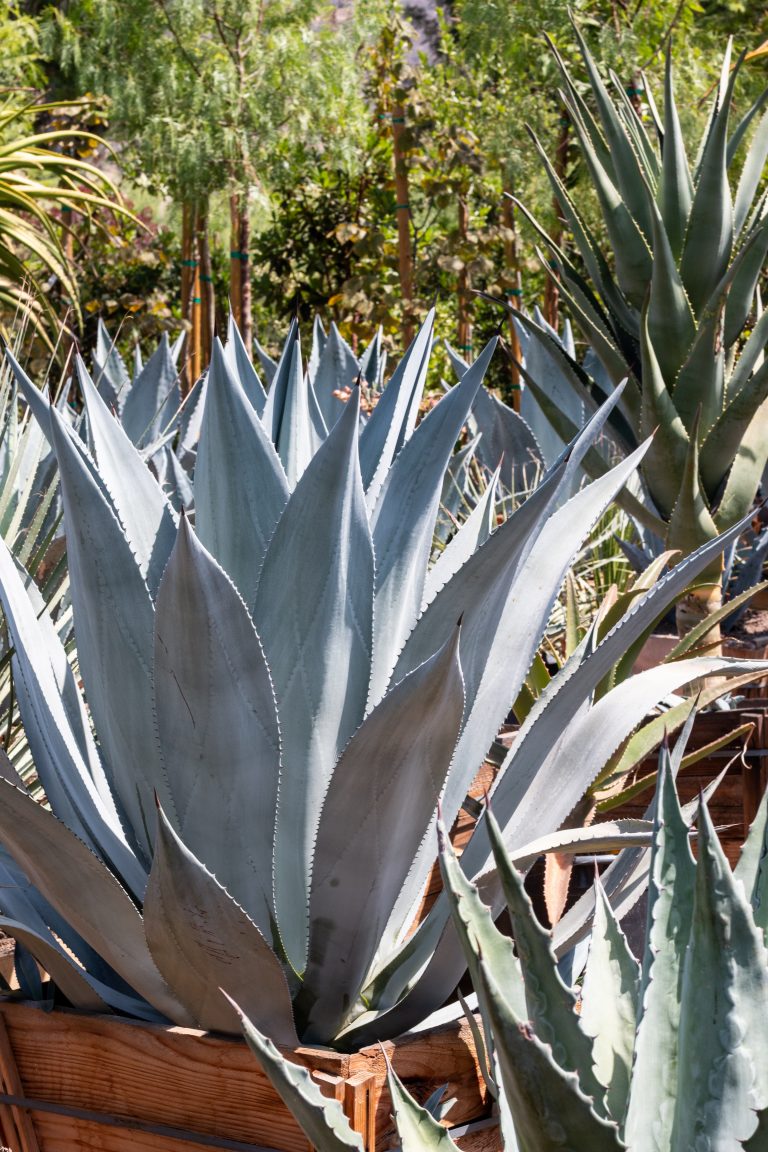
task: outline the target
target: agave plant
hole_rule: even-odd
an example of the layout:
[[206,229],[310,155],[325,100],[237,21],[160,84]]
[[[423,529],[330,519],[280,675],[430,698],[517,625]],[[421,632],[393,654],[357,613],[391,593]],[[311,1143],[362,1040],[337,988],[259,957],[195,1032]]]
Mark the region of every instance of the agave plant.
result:
[[[733,873],[723,853],[703,799],[698,812],[698,864],[689,847],[690,830],[675,793],[672,760],[663,750],[654,818],[646,937],[640,966],[631,952],[600,882],[596,882],[594,923],[581,989],[573,989],[561,976],[550,939],[535,918],[519,872],[505,850],[501,830],[490,815],[488,829],[515,942],[497,931],[487,907],[456,861],[443,828],[441,862],[456,932],[461,939],[478,997],[481,1019],[473,1027],[490,1092],[497,1098],[504,1149],[530,1152],[554,1149],[679,1152],[701,1147],[763,1149],[768,1111],[768,1061],[763,1037],[768,1023],[768,951],[766,947],[766,803],[765,799]],[[364,1147],[338,1105],[323,1098],[308,1073],[288,1063],[246,1018],[244,1034],[279,1092],[319,1152]],[[402,1146],[409,1152],[456,1148],[445,1128],[413,1100],[390,1069],[389,1086]]]
[[[768,249],[768,209],[760,181],[768,150],[768,112],[762,116],[748,145],[748,132],[765,102],[764,93],[731,131],[733,96],[743,54],[732,69],[730,44],[696,160],[682,130],[675,102],[671,56],[667,58],[663,119],[658,114],[649,90],[650,126],[640,118],[616,77],[610,76],[617,93],[612,99],[580,34],[576,32],[588,74],[590,102],[581,93],[555,49],[565,86],[562,97],[596,195],[609,247],[605,250],[534,139],[577,248],[579,263],[554,244],[532,218],[547,247],[566,302],[592,349],[598,365],[592,376],[537,323],[519,314],[520,324],[558,361],[579,398],[591,409],[624,377],[629,381],[610,423],[616,444],[629,452],[655,427],[659,431],[641,466],[647,498],[641,521],[668,546],[685,554],[742,518],[752,505],[768,456],[768,367],[762,354],[768,337],[768,319],[760,310],[757,287]],[[677,610],[680,632],[720,606],[718,565]],[[546,381],[528,377],[528,384],[559,432],[568,435],[568,422],[547,397]],[[594,454],[588,463],[597,474],[607,466]]]
[[[11,639],[19,708],[50,811],[31,800],[7,765],[0,807],[3,929],[22,941],[75,1004],[115,1008],[231,1032],[239,1019],[217,990],[225,986],[272,1039],[356,1045],[362,1037],[401,1031],[441,1004],[463,970],[442,899],[411,936],[413,916],[436,853],[430,833],[437,799],[452,822],[532,661],[572,555],[647,450],[646,444],[603,478],[571,495],[583,457],[608,416],[609,403],[530,497],[487,538],[468,520],[429,570],[443,478],[493,352],[493,341],[454,388],[417,424],[432,335],[429,319],[362,425],[359,388],[327,420],[302,362],[298,328],[294,325],[267,394],[259,393],[253,368],[216,343],[207,382],[194,475],[195,525],[176,514],[136,448],[79,363],[88,422],[88,447],[16,366],[17,380],[56,451],[63,499],[77,656],[87,710],[52,623],[30,598],[17,566],[0,546],[0,594]],[[493,793],[511,852],[528,861],[553,839],[556,846],[589,842],[592,831],[556,832],[594,775],[653,703],[685,683],[713,672],[749,671],[751,666],[715,659],[685,661],[635,677],[590,706],[595,685],[725,543],[729,537],[706,546],[654,586],[597,646],[583,645],[531,711]],[[469,873],[494,881],[481,822],[464,855]],[[642,843],[648,828],[614,826],[597,834],[604,843]]]

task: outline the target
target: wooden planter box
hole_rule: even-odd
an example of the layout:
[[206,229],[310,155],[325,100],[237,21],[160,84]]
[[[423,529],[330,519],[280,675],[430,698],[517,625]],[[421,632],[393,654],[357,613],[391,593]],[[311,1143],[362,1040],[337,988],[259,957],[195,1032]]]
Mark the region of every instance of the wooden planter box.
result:
[[[731,863],[735,863],[768,782],[768,700],[757,698],[740,708],[702,713],[696,718],[687,751],[704,747],[747,722],[753,722],[754,728],[743,755],[738,755],[744,746],[745,737],[739,737],[721,750],[682,770],[678,778],[678,789],[683,803],[695,799],[700,791],[718,775],[729,761],[734,761],[710,802],[709,807],[714,823],[719,829],[720,840]],[[608,813],[605,818],[626,817],[642,817],[652,797],[650,788],[634,800]],[[657,756],[652,756],[642,764],[642,774],[654,771],[657,765]]]
[[[48,1012],[28,1003],[0,999],[0,1143],[15,1152],[208,1152],[212,1149],[251,1152],[264,1148],[287,1152],[307,1152],[307,1139],[282,1103],[244,1041],[183,1028],[154,1026],[139,1022],[60,1009]],[[462,1148],[476,1152],[501,1148],[499,1132],[479,1070],[469,1026],[465,1020],[383,1045],[396,1071],[421,1102],[438,1086],[448,1084],[447,1097],[457,1099],[446,1119]],[[384,1052],[378,1045],[347,1056],[323,1049],[300,1048],[291,1056],[309,1067],[325,1092],[339,1100],[368,1152],[384,1152],[397,1144],[386,1085]]]

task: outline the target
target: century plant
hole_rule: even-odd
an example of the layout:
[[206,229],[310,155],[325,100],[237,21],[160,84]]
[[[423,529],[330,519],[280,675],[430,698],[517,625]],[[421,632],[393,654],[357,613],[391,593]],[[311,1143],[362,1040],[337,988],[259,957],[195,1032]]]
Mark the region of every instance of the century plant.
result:
[[[54,448],[59,468],[78,665],[87,707],[50,618],[40,610],[8,552],[0,546],[0,596],[10,637],[20,713],[49,809],[33,801],[7,764],[0,807],[2,929],[26,945],[72,1002],[226,1031],[238,1028],[238,1016],[217,990],[226,987],[263,1031],[279,1042],[314,1041],[348,1047],[405,1030],[446,1000],[464,967],[443,897],[410,933],[435,853],[431,832],[436,803],[452,823],[533,659],[572,556],[640,461],[647,444],[587,488],[577,485],[582,459],[611,411],[608,403],[528,498],[489,536],[470,517],[429,569],[444,475],[493,353],[493,340],[456,385],[417,423],[432,340],[431,315],[364,420],[358,387],[348,397],[322,396],[303,366],[297,324],[293,325],[267,394],[239,343],[213,347],[194,467],[194,519],[177,513],[79,361],[88,427],[87,445],[15,364],[17,382]],[[547,847],[647,842],[646,825],[556,832],[596,773],[657,700],[701,676],[754,670],[758,666],[707,658],[684,661],[635,676],[592,704],[594,687],[739,529],[738,525],[656,582],[598,644],[585,641],[532,709],[494,787],[494,802],[511,854],[528,864]],[[482,821],[464,852],[465,866],[498,896]]]
[[[486,821],[513,937],[499,932],[485,903],[456,860],[443,826],[441,830],[441,867],[455,931],[462,943],[477,995],[480,1016],[472,1022],[479,1058],[491,1095],[496,1098],[503,1146],[508,1152],[550,1152],[565,1148],[580,1152],[688,1152],[695,1148],[763,1150],[768,1128],[768,1053],[763,1039],[768,1022],[768,955],[766,929],[768,823],[765,797],[734,871],[721,848],[704,799],[698,805],[697,863],[691,853],[688,814],[680,808],[673,779],[680,759],[662,750],[649,868],[647,924],[640,965],[632,953],[602,884],[596,880],[591,940],[580,987],[571,986],[572,970],[564,979],[549,935],[537,921],[517,867],[505,849],[502,831],[490,813]],[[245,1035],[273,1083],[319,1152],[364,1147],[339,1107],[324,1099],[306,1071],[289,1064],[246,1018]],[[446,1129],[410,1096],[390,1068],[389,1087],[402,1147],[409,1152],[457,1148]]]
[[[761,179],[768,150],[768,113],[764,113],[748,143],[749,132],[765,103],[765,92],[731,128],[734,91],[744,55],[732,67],[728,45],[706,128],[695,153],[682,128],[675,100],[671,54],[667,58],[663,117],[658,114],[650,89],[645,90],[649,118],[641,117],[614,74],[612,97],[577,29],[590,88],[585,96],[553,47],[564,81],[562,99],[594,191],[607,244],[603,244],[534,138],[577,251],[573,256],[554,243],[529,215],[547,246],[563,298],[592,349],[595,366],[591,375],[537,323],[518,313],[521,325],[557,360],[581,400],[592,410],[622,379],[629,379],[609,425],[616,444],[628,453],[656,428],[654,443],[640,466],[648,498],[638,518],[665,546],[687,554],[743,517],[752,505],[768,456],[768,366],[763,355],[768,335],[768,317],[761,311],[758,286],[768,250],[768,204]],[[718,564],[677,608],[680,632],[718,607],[722,596]],[[546,379],[526,379],[560,434],[568,434],[568,422],[547,397]],[[607,466],[594,453],[587,463],[597,474]]]

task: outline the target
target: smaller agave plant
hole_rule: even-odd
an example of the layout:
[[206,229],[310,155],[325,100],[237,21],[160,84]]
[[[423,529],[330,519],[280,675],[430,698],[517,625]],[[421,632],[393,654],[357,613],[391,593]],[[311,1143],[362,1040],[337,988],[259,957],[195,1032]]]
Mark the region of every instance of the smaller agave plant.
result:
[[[647,927],[640,965],[631,952],[601,882],[595,883],[593,927],[580,988],[563,980],[550,937],[536,920],[520,873],[507,854],[499,826],[489,814],[488,830],[510,920],[512,939],[499,932],[486,905],[457,862],[443,827],[441,831],[441,864],[455,930],[462,943],[477,995],[480,1017],[471,1021],[489,1092],[497,1100],[503,1147],[509,1152],[542,1152],[565,1148],[583,1152],[617,1152],[624,1148],[654,1152],[688,1152],[695,1148],[764,1150],[768,1131],[768,1051],[763,1040],[768,1023],[768,951],[766,947],[768,879],[768,805],[765,797],[734,871],[724,855],[703,798],[698,805],[698,863],[691,853],[690,809],[681,811],[674,784],[681,753],[662,749],[650,855]],[[364,1147],[337,1103],[323,1097],[307,1071],[288,1063],[246,1017],[244,1035],[279,1093],[320,1152]],[[431,1111],[417,1104],[390,1068],[389,1086],[398,1133],[407,1152],[457,1148]]]
[[[13,648],[12,665],[18,706],[48,808],[35,802],[7,762],[0,786],[0,926],[33,954],[73,1004],[226,1031],[239,1029],[238,1017],[218,988],[227,988],[264,1032],[280,1043],[315,1042],[350,1047],[406,1030],[444,1002],[466,967],[444,896],[411,933],[436,850],[431,833],[437,800],[451,824],[529,670],[572,557],[638,464],[647,444],[591,485],[579,486],[580,464],[611,411],[602,409],[536,489],[494,532],[481,531],[487,506],[468,519],[430,567],[435,526],[446,474],[494,350],[493,342],[423,419],[417,422],[432,340],[430,316],[365,420],[358,387],[344,400],[320,392],[322,356],[313,382],[302,363],[298,326],[294,324],[267,393],[239,344],[215,345],[204,396],[193,474],[194,517],[177,514],[123,425],[110,410],[81,362],[77,365],[87,413],[87,444],[15,365],[17,381],[55,452],[59,470],[80,687],[52,621],[36,602],[8,551],[0,545],[0,595]],[[494,804],[510,853],[527,866],[547,847],[646,842],[647,825],[556,832],[595,775],[655,703],[700,676],[763,670],[763,666],[709,658],[683,661],[636,676],[595,700],[595,687],[730,538],[707,544],[645,592],[600,641],[593,630],[531,710],[493,788]],[[502,894],[481,820],[463,855],[464,867],[501,911]],[[630,873],[617,874],[614,896],[620,901]]]
[[[611,74],[612,94],[576,28],[589,83],[586,96],[554,48],[564,85],[561,96],[594,190],[608,243],[604,245],[558,176],[540,144],[534,140],[579,254],[578,264],[528,215],[543,241],[573,318],[592,347],[590,363],[582,365],[537,322],[517,312],[519,322],[559,366],[559,374],[589,412],[625,377],[629,381],[611,419],[611,436],[622,451],[630,451],[655,428],[659,430],[641,468],[646,498],[635,514],[648,533],[685,554],[742,518],[752,506],[768,457],[768,368],[764,356],[768,327],[758,291],[768,252],[768,205],[762,179],[768,151],[768,113],[764,113],[765,91],[733,125],[734,94],[745,53],[731,66],[731,44],[727,48],[707,125],[695,150],[682,129],[675,98],[671,53],[667,60],[662,117],[647,89],[648,119],[640,118],[616,76]],[[720,605],[720,566],[716,564],[707,582],[691,593],[678,609],[678,626],[681,632]],[[547,380],[528,376],[528,384],[554,428],[569,439],[567,415],[548,397]],[[587,464],[596,476],[606,464],[594,453]]]

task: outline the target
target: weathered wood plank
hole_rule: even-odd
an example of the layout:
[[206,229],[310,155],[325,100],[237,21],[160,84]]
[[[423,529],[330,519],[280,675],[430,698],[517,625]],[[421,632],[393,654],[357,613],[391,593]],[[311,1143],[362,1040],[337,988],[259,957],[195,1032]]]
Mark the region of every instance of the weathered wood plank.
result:
[[[13,1089],[6,1079],[1,1087],[7,1103],[21,1099],[28,1103],[41,1152],[200,1152],[204,1149],[272,1148],[280,1152],[307,1152],[306,1138],[275,1093],[250,1050],[238,1039],[59,1009],[48,1013],[24,1002],[0,1001],[0,1025],[4,1022],[18,1073]],[[448,1082],[450,1095],[458,1098],[446,1121],[452,1126],[485,1116],[489,1109],[468,1026],[463,1021],[384,1045],[392,1063],[410,1090],[422,1101],[437,1086]],[[306,1047],[288,1055],[312,1068],[324,1091],[339,1099],[370,1152],[383,1152],[396,1142],[386,1084],[386,1064],[382,1050],[378,1046],[350,1055]],[[28,1152],[15,1135],[2,1125],[3,1137],[15,1152]]]

